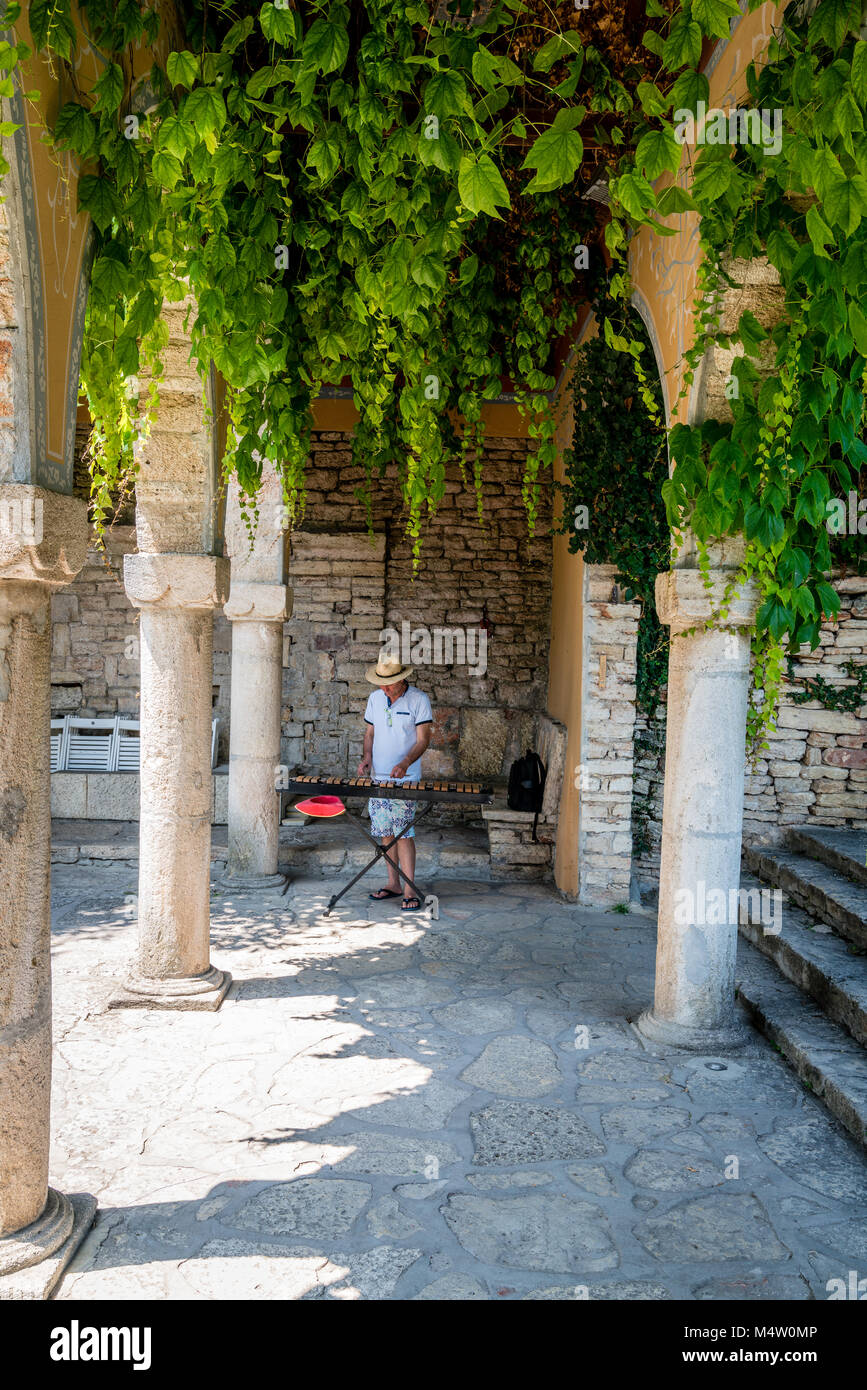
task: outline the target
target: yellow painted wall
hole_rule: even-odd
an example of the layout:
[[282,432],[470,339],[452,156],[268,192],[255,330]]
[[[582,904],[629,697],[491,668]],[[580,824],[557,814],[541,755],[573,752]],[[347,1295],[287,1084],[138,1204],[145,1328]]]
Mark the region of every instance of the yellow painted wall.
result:
[[[360,418],[352,399],[323,398],[315,400],[313,405],[314,429],[318,431],[351,432]],[[527,420],[520,413],[516,405],[506,402],[491,402],[482,406],[482,415],[487,433],[490,437],[527,438]]]

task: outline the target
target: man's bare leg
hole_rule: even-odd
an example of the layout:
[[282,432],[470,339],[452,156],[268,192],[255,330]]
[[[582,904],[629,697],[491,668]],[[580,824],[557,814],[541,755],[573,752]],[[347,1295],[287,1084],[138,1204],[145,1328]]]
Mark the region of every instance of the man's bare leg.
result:
[[[415,880],[416,851],[415,839],[404,836],[397,843],[397,848],[400,867],[410,880]],[[415,897],[414,891],[405,881],[401,880],[404,900]]]
[[[392,893],[400,893],[402,882],[393,861],[396,851],[398,852],[400,865],[405,868],[402,857],[399,850],[405,841],[400,840],[384,857],[387,867],[388,880],[386,886]],[[393,836],[387,836],[382,838],[381,844],[387,846],[392,842]]]

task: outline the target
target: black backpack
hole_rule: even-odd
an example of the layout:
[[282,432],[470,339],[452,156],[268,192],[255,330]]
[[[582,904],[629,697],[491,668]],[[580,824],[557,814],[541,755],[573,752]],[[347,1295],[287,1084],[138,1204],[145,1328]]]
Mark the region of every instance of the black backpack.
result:
[[524,756],[513,762],[509,774],[507,801],[508,808],[515,811],[534,812],[533,837],[535,842],[538,818],[541,811],[546,774],[546,767],[537,753],[528,750]]

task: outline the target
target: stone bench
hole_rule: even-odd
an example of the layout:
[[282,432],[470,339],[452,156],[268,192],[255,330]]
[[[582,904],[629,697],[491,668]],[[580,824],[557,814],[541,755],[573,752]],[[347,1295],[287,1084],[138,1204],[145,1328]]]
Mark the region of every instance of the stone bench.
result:
[[481,813],[487,827],[490,849],[491,875],[494,880],[535,880],[549,877],[553,869],[560,801],[565,767],[567,732],[565,725],[545,713],[536,716],[532,749],[538,753],[547,770],[542,807],[539,815],[535,842],[533,836],[535,816],[532,812],[513,811],[507,807],[507,782],[495,783],[495,800],[491,807],[482,809]]

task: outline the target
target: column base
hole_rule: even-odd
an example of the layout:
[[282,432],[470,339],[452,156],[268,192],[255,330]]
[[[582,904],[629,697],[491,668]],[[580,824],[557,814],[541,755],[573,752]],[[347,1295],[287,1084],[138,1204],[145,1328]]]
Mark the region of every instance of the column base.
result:
[[242,890],[275,888],[284,886],[286,879],[286,875],[279,872],[272,874],[257,874],[235,873],[227,870],[220,876],[220,885],[226,888],[237,888]]
[[75,1194],[69,1197],[49,1187],[47,1204],[40,1217],[28,1227],[0,1239],[0,1301],[43,1300],[48,1298],[93,1222],[97,1207],[96,1199],[89,1194]]
[[657,1045],[669,1046],[704,1052],[723,1052],[744,1046],[753,1035],[747,1025],[736,1018],[730,1026],[716,1027],[694,1027],[659,1018],[649,1009],[641,1014],[634,1026],[642,1038]]
[[111,998],[108,1003],[108,1009],[132,1007],[172,1010],[187,1010],[216,1011],[220,1006],[232,982],[231,975],[212,966],[204,975],[192,977],[160,979],[132,975],[124,983],[121,993]]

